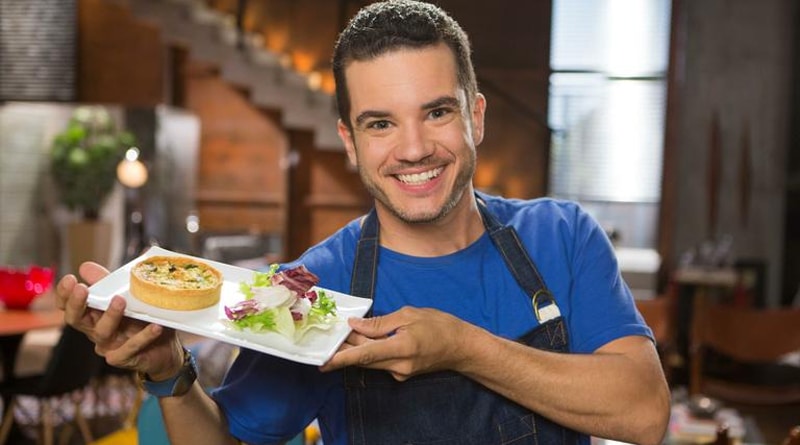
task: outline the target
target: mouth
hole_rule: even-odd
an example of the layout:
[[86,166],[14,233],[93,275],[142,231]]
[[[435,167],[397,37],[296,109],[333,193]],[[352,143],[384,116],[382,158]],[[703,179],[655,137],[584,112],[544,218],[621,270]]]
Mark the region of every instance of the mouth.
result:
[[422,172],[410,174],[398,174],[394,176],[401,182],[407,185],[421,185],[439,176],[442,172],[444,168],[442,166],[437,168]]

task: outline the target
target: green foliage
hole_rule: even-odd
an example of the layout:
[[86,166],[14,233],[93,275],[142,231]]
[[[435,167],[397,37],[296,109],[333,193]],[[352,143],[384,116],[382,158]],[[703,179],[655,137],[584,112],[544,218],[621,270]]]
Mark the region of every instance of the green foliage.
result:
[[123,159],[126,150],[135,144],[135,138],[131,133],[118,130],[107,110],[99,106],[83,106],[75,110],[65,130],[56,136],[52,144],[51,157],[51,169],[61,201],[71,210],[80,210],[85,218],[95,220],[99,217],[99,211],[115,185],[117,164]]

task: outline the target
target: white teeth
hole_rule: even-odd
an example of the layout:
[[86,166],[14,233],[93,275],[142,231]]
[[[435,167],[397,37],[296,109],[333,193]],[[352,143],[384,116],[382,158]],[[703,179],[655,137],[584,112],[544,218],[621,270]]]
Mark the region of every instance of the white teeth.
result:
[[401,174],[396,177],[402,182],[406,184],[414,185],[418,185],[438,176],[442,171],[442,167],[420,173],[410,174]]

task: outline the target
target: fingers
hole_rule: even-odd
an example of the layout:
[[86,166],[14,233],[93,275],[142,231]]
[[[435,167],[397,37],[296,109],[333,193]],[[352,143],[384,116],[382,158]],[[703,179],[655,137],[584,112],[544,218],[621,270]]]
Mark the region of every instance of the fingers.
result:
[[352,319],[348,320],[353,330],[347,341],[320,371],[328,371],[348,366],[358,366],[389,371],[397,380],[403,380],[413,375],[440,369],[454,369],[460,359],[459,344],[468,324],[451,315],[432,309],[407,307],[384,316],[365,319]]
[[59,309],[64,310],[66,306],[73,289],[77,283],[77,280],[75,276],[71,274],[69,274],[60,279],[55,288],[56,298],[56,304]]
[[390,335],[399,328],[407,323],[407,318],[404,314],[403,310],[385,315],[368,318],[351,318],[347,320],[353,330],[368,337],[373,338],[384,337]]
[[139,330],[129,338],[125,339],[119,346],[112,349],[98,351],[104,355],[107,362],[112,366],[128,368],[142,368],[145,364],[141,360],[140,356],[145,349],[152,344],[159,338],[163,331],[161,326],[154,324],[150,324]]
[[111,301],[103,316],[97,321],[94,327],[94,340],[97,345],[102,348],[117,346],[111,343],[116,339],[116,335],[119,329],[123,316],[126,303],[122,297],[114,296]]
[[[65,322],[79,329],[89,327],[93,325],[92,321],[99,317],[95,314],[88,317],[86,302],[88,295],[88,289],[86,285],[78,282],[77,278],[72,274],[68,274],[61,279],[56,286],[56,306],[65,311]],[[87,283],[92,284],[98,281],[109,274],[108,270],[96,263],[90,262],[86,262],[80,265],[79,271],[82,277]],[[84,321],[87,326],[81,326],[81,321]]]
[[65,310],[65,322],[71,325],[75,326],[83,319],[86,309],[86,301],[88,297],[88,288],[84,285],[76,282],[65,295],[59,294],[59,306]]
[[[341,346],[338,353],[325,365],[320,369],[323,371],[329,371],[353,364],[357,364],[364,365],[366,361],[370,361],[370,357],[362,358],[359,352],[363,346],[374,341],[389,338],[385,335],[380,334],[384,326],[392,325],[383,321],[386,317],[374,317],[367,319],[349,318],[348,322],[353,329],[345,341]],[[359,350],[341,356],[342,351],[353,349],[354,348]],[[373,333],[372,335],[364,335],[368,332]]]
[[361,345],[374,340],[374,339],[365,336],[354,331],[353,330],[347,338],[344,344],[350,346],[356,346]]
[[343,346],[327,363],[320,368],[321,371],[326,372],[352,365],[367,367],[385,368],[382,363],[388,361],[392,361],[399,358],[408,356],[405,345],[402,339],[397,337],[392,337],[376,340],[364,338],[363,337],[355,342],[348,341],[348,346]]
[[81,264],[79,268],[79,274],[90,286],[109,274],[108,270],[99,264],[89,261],[88,261]]

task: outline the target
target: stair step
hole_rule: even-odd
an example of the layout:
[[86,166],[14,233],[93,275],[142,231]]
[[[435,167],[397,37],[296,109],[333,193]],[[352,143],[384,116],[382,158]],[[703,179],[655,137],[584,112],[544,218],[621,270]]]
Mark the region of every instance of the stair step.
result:
[[336,132],[337,115],[332,96],[310,89],[305,76],[282,66],[277,55],[256,46],[258,39],[247,37],[243,50],[237,47],[238,36],[230,18],[223,15],[193,0],[138,0],[129,2],[132,11],[136,16],[158,24],[167,40],[181,42],[189,47],[191,58],[219,65],[222,78],[238,88],[249,91],[250,101],[259,108],[278,109],[282,118],[282,125],[289,129],[313,129],[315,144],[326,149],[341,150],[343,146]]

